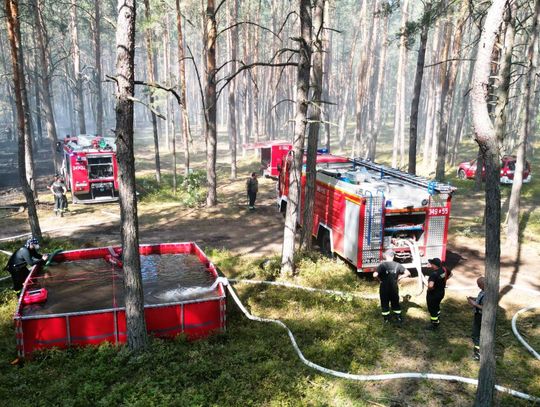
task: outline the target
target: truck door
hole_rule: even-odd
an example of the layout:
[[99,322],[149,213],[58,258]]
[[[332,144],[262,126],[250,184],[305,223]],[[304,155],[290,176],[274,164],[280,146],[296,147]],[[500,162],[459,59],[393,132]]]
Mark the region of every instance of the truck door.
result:
[[360,205],[345,198],[345,207],[344,230],[344,256],[355,265],[357,264],[358,248],[359,223],[360,211]]

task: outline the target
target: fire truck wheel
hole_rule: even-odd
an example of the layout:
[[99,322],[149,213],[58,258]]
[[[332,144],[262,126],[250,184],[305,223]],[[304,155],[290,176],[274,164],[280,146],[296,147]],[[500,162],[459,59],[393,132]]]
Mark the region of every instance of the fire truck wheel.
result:
[[322,236],[320,238],[320,248],[321,252],[325,257],[332,258],[334,257],[333,254],[331,246],[331,242],[329,233],[326,231],[327,232],[323,232]]
[[466,177],[465,171],[461,169],[459,170],[457,175],[459,179],[465,179]]

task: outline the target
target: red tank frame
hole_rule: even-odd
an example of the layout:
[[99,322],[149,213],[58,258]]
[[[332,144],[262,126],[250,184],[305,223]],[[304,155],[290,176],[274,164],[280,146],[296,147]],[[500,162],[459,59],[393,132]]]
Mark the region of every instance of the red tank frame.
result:
[[[42,265],[35,265],[24,285],[14,317],[18,353],[19,357],[29,357],[34,351],[50,348],[66,348],[72,346],[96,345],[105,342],[116,344],[125,343],[127,339],[127,333],[124,307],[81,312],[33,316],[23,316],[23,299],[26,291],[33,288],[32,278],[40,271]],[[160,337],[173,337],[179,334],[185,334],[189,340],[205,337],[215,332],[224,332],[226,320],[226,296],[223,284],[219,283],[216,288],[219,295],[212,298],[184,300],[185,301],[145,306],[145,316],[148,333]],[[197,256],[200,262],[214,277],[218,278],[217,270],[200,248],[194,242],[150,245],[141,245],[139,251],[141,255],[162,254],[189,254]],[[107,247],[62,252],[55,256],[55,262],[72,261],[97,258],[104,258],[111,253],[111,249],[118,253],[122,251],[120,247],[107,248]]]

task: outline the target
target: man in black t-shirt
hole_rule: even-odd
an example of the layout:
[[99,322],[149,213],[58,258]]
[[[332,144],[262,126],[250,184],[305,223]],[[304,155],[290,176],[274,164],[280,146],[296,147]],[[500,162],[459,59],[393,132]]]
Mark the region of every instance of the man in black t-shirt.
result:
[[28,266],[32,267],[37,264],[45,262],[49,256],[38,253],[39,247],[39,241],[33,237],[27,240],[25,245],[12,254],[12,255],[8,261],[6,268],[11,275],[13,284],[13,290],[19,293],[22,288],[24,283],[30,272]]
[[399,303],[399,292],[398,281],[409,276],[411,273],[400,264],[393,261],[394,257],[394,252],[391,250],[387,250],[384,254],[385,261],[382,262],[377,268],[373,275],[380,283],[379,291],[382,315],[386,324],[390,319],[390,304],[392,312],[396,317],[397,322],[401,323],[402,321],[400,304]]
[[430,270],[432,270],[428,280],[428,285],[426,299],[428,310],[430,314],[431,323],[428,327],[428,329],[433,330],[438,329],[440,322],[440,305],[445,295],[446,280],[452,275],[443,267],[442,262],[439,258],[434,258],[428,260]]

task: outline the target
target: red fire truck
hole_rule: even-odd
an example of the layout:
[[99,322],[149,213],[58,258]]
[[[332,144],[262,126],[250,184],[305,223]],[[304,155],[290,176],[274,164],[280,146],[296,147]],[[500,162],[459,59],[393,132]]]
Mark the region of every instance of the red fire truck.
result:
[[280,166],[284,156],[286,156],[292,148],[292,144],[288,141],[280,140],[275,140],[273,141],[267,141],[249,144],[243,146],[247,149],[260,149],[261,151],[260,155],[261,159],[261,168],[265,177],[270,178],[277,179],[280,171],[279,165]]
[[73,203],[105,202],[118,200],[118,169],[116,153],[116,147],[114,138],[84,135],[74,137],[65,137],[63,143],[59,143],[58,150],[62,157],[62,174],[66,181],[67,188],[71,191]]
[[[325,154],[318,154],[317,160],[316,189],[314,207],[313,235],[317,240],[323,253],[330,255],[336,253],[356,267],[358,271],[371,272],[382,260],[383,251],[393,249],[397,259],[407,267],[421,268],[431,258],[437,257],[444,261],[446,256],[447,237],[452,195],[455,190],[452,186],[409,174],[390,167],[359,159],[351,159]],[[292,153],[283,160],[278,189],[278,203],[280,211],[285,211],[287,201],[289,172],[292,162]],[[301,208],[303,213],[303,197],[305,193],[305,166],[302,176]]]

